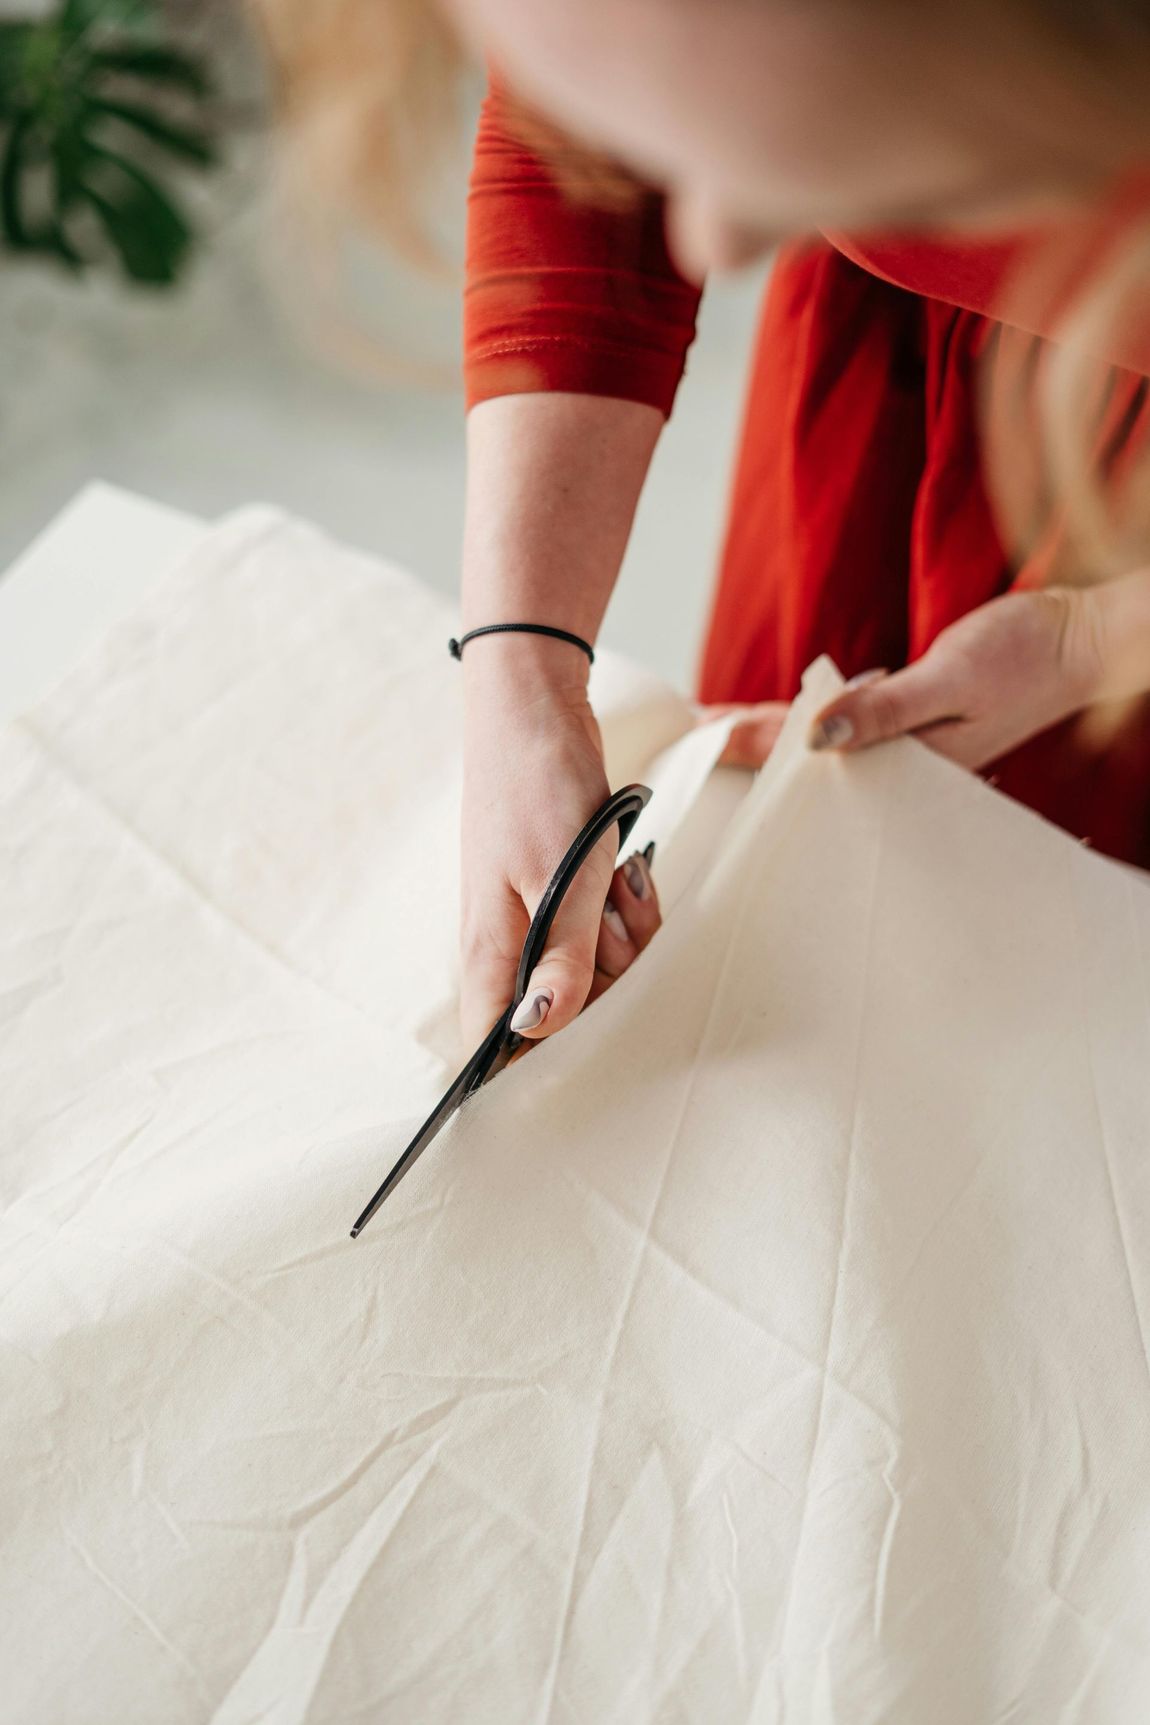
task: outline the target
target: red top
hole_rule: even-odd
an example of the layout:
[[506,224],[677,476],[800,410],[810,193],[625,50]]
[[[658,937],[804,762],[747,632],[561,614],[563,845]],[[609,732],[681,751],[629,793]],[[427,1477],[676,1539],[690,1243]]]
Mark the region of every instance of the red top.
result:
[[[705,701],[791,699],[806,663],[827,651],[847,676],[879,664],[893,669],[920,655],[948,622],[1012,587],[1039,583],[1037,566],[1010,567],[982,483],[976,421],[987,368],[1026,369],[1041,344],[1044,312],[1021,316],[1006,297],[1029,242],[854,241],[836,235],[833,242],[787,248],[774,265],[762,309],[720,572],[698,681]],[[669,414],[694,330],[699,293],[675,271],[665,247],[661,199],[651,195],[615,211],[570,198],[547,165],[516,137],[492,94],[480,118],[471,188],[464,322],[467,405],[502,394],[556,389],[636,400]],[[1150,866],[1150,723],[1142,713],[1100,754],[1073,720],[1035,739],[993,767],[1001,787],[1112,854]],[[1130,345],[1116,356],[1140,370],[1114,373],[1095,441],[1108,462],[1146,433],[1147,356]],[[1114,232],[1118,219],[1090,236],[1094,254]]]

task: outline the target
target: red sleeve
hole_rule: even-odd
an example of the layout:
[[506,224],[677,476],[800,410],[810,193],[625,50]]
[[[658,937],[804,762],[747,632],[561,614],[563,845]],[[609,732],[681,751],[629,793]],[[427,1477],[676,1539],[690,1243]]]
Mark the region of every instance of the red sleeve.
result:
[[644,402],[669,415],[693,334],[700,293],[674,270],[664,242],[662,199],[653,194],[640,194],[623,209],[605,209],[564,191],[558,172],[516,137],[497,86],[484,102],[477,135],[469,196],[464,304],[464,371],[467,407],[494,396],[523,392],[568,391]]

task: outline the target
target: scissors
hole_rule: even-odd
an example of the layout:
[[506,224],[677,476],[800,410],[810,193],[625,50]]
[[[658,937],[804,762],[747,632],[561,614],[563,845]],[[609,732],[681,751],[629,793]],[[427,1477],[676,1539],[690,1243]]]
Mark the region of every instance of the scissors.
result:
[[531,920],[518,968],[513,999],[428,1116],[350,1229],[354,1240],[464,1101],[505,1067],[526,1039],[510,1028],[511,1020],[526,992],[530,977],[542,954],[556,913],[583,863],[612,825],[618,823],[621,850],[652,793],[649,787],[635,783],[618,790],[597,809],[573,841],[555,871]]

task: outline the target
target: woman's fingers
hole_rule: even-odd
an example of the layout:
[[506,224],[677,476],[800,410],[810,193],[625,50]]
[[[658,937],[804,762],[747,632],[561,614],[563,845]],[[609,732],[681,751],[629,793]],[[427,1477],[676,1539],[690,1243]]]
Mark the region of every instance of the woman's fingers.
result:
[[595,975],[595,962],[613,854],[614,833],[608,833],[579,870],[556,915],[543,953],[529,980],[527,990],[512,1020],[512,1029],[534,1040],[542,1039],[569,1024],[586,1004]]
[[636,852],[616,870],[604,909],[596,955],[596,971],[588,1002],[598,998],[632,963],[648,944],[661,923],[661,914],[650,865],[654,852],[653,842],[644,852]]
[[765,702],[754,704],[739,703],[706,707],[700,710],[697,723],[701,725],[733,713],[740,714],[738,723],[734,726],[720,759],[720,764],[745,768],[756,769],[764,763],[776,743],[789,710],[789,704],[784,702]]
[[970,715],[970,690],[965,685],[958,666],[939,655],[934,661],[928,656],[907,669],[889,676],[883,671],[864,673],[818,715],[808,736],[811,749],[853,752],[900,735],[913,735],[925,746],[967,768],[978,768],[1002,751],[996,744],[993,728]]
[[748,709],[746,715],[733,729],[720,759],[720,764],[755,769],[764,763],[775,746],[789,710],[787,703],[771,702],[757,705]]
[[617,979],[649,943],[661,923],[661,913],[650,865],[654,850],[653,842],[644,852],[635,852],[616,871],[604,909],[596,955],[596,971],[606,985]]
[[652,842],[644,851],[633,853],[617,870],[613,880],[611,898],[627,930],[630,941],[637,952],[646,947],[661,924],[661,912],[651,866],[655,848]]
[[[654,844],[628,858],[610,878],[610,892],[603,900],[603,874],[610,865],[610,834],[578,873],[552,926],[545,949],[511,1025],[529,1040],[538,1041],[562,1028],[624,972],[650,941],[662,921],[650,865]],[[526,927],[525,911],[519,906],[523,930],[508,928],[507,937],[495,941],[489,929],[483,944],[483,960],[468,971],[472,991],[478,990],[484,1005],[479,1007],[473,991],[471,1020],[478,1010],[487,1029],[498,1015],[498,1002],[510,996]]]
[[923,731],[926,727],[948,723],[962,717],[955,681],[944,657],[932,661],[930,655],[906,668],[889,675],[883,670],[868,671],[853,679],[838,697],[821,710],[813,723],[807,740],[811,749],[851,752],[900,735]]
[[504,1011],[513,994],[517,969],[529,922],[523,900],[506,884],[494,896],[471,906],[463,927],[460,1016],[463,1035],[469,1045],[477,1044]]
[[595,957],[595,968],[608,982],[616,979],[628,968],[638,952],[620,913],[609,897],[604,907]]

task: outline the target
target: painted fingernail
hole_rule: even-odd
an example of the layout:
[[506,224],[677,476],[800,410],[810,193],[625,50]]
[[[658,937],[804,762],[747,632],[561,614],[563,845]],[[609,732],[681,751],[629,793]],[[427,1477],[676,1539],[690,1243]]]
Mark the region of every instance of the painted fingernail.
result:
[[809,738],[809,747],[815,751],[842,746],[854,736],[854,727],[850,720],[839,713],[819,722],[813,729]]
[[644,858],[649,866],[652,864],[656,849],[656,841],[651,840],[644,848],[641,854]]
[[845,685],[846,689],[853,689],[871,684],[886,676],[888,672],[886,668],[872,668],[858,673],[847,681]]
[[625,923],[617,908],[609,900],[604,905],[603,918],[604,924],[617,939],[624,942],[628,942],[629,938]]
[[645,858],[642,853],[635,852],[623,865],[623,873],[628,888],[637,899],[644,900],[649,896],[651,887],[650,879]]
[[532,990],[524,998],[511,1019],[510,1028],[517,1032],[536,1029],[546,1017],[554,998],[552,989],[544,987]]

